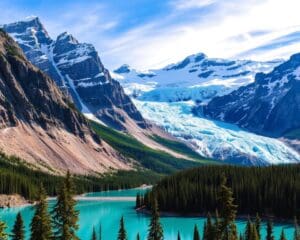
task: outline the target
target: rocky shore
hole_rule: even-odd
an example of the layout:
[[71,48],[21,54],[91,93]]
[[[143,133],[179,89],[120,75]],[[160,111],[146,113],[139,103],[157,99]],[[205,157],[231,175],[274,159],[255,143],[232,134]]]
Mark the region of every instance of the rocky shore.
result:
[[12,207],[16,207],[21,206],[32,204],[33,203],[27,200],[23,197],[17,194],[11,195],[0,194],[0,208]]

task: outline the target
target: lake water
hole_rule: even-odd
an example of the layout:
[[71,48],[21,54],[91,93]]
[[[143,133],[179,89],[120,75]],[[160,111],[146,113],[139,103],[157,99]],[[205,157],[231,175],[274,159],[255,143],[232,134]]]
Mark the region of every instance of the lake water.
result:
[[[91,239],[91,234],[93,226],[94,226],[97,232],[101,223],[102,229],[102,239],[107,240],[112,240],[117,239],[120,218],[123,214],[125,221],[126,228],[128,235],[128,240],[135,240],[138,232],[140,233],[142,239],[146,239],[149,222],[149,217],[143,214],[138,214],[134,209],[135,201],[118,201],[108,200],[94,201],[85,200],[83,201],[78,201],[77,208],[80,212],[80,219],[79,223],[80,227],[78,235],[81,240],[87,240]],[[161,220],[164,230],[165,240],[175,240],[179,229],[181,235],[181,239],[186,240],[192,240],[193,226],[197,224],[198,228],[202,230],[205,219],[197,217],[162,217]],[[27,237],[29,237],[28,231],[30,222],[32,218],[34,210],[34,207],[29,206],[27,207],[20,207],[0,210],[0,218],[7,223],[9,232],[13,225],[17,213],[21,211],[23,217],[26,224],[27,233]],[[136,196],[136,193],[146,191],[144,190],[132,189],[130,190],[114,191],[86,194],[87,197],[129,197]],[[292,225],[274,224],[274,232],[277,240],[278,239],[282,228],[284,228],[288,240],[293,239],[293,234],[294,230]],[[245,227],[245,221],[237,221],[238,230],[244,231]],[[265,224],[263,224],[262,236],[265,236]],[[53,206],[54,202],[50,200],[50,206]]]

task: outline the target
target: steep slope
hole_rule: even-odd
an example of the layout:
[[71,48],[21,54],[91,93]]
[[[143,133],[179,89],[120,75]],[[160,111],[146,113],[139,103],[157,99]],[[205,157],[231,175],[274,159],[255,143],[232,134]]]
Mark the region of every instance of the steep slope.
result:
[[118,79],[125,89],[126,93],[143,101],[154,101],[169,102],[193,100],[194,101],[207,101],[216,96],[226,94],[243,85],[253,82],[255,73],[260,72],[265,72],[270,70],[282,61],[259,62],[244,60],[236,60],[216,59],[208,58],[204,53],[200,53],[186,57],[183,61],[178,63],[169,65],[161,69],[141,72],[131,68],[127,65],[124,65],[114,71],[113,76]]
[[114,77],[118,78],[127,93],[131,95],[136,106],[145,118],[164,128],[167,132],[191,145],[200,155],[226,162],[247,165],[263,165],[300,162],[300,155],[295,151],[287,146],[279,140],[261,136],[246,131],[232,124],[228,124],[204,118],[201,112],[202,108],[195,108],[195,106],[204,105],[209,101],[216,96],[220,96],[233,91],[239,87],[253,82],[255,74],[260,71],[268,71],[282,62],[280,61],[258,62],[239,60],[211,59],[202,54],[197,54],[188,57],[179,63],[170,65],[160,70],[151,70],[147,72],[139,72],[125,65],[114,71]]
[[287,132],[300,128],[300,54],[295,54],[287,61],[277,67],[271,72],[267,74],[260,73],[256,75],[255,82],[246,86],[242,87],[228,95],[213,99],[208,105],[204,107],[203,111],[206,116],[216,119],[237,124],[242,127],[258,133],[277,137],[282,135]]
[[124,162],[117,152],[116,152],[104,142],[99,139],[90,129],[84,117],[74,109],[70,100],[61,92],[53,81],[38,69],[28,62],[22,51],[17,45],[6,33],[1,30],[0,33],[0,146],[1,150],[10,155],[16,155],[35,165],[38,168],[55,173],[59,173],[64,172],[68,169],[75,173],[83,174],[97,172],[102,172],[112,169],[130,169],[130,164]]
[[55,80],[59,87],[67,93],[71,95],[74,102],[80,111],[91,117],[94,115],[108,125],[118,129],[125,130],[132,122],[141,128],[146,128],[147,124],[135,107],[118,82],[112,79],[109,73],[103,65],[94,47],[90,44],[80,43],[70,34],[65,32],[59,35],[55,41],[51,39],[38,17],[33,17],[26,20],[10,24],[3,25],[3,27],[18,43],[23,50],[25,54],[32,63],[48,74],[51,78]]

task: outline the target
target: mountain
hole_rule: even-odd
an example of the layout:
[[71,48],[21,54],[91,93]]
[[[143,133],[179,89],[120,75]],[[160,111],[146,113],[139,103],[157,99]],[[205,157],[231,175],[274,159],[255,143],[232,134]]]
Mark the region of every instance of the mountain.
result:
[[204,53],[199,53],[187,57],[179,63],[169,65],[161,69],[156,70],[140,71],[133,69],[129,65],[124,65],[113,71],[114,78],[118,79],[124,88],[126,93],[140,100],[147,101],[153,101],[170,102],[191,100],[200,102],[208,100],[216,96],[226,94],[243,85],[253,82],[255,73],[260,72],[266,72],[271,70],[275,66],[281,63],[281,60],[265,62],[258,62],[247,60],[232,60],[208,58]]
[[82,174],[100,172],[104,172],[113,169],[131,169],[130,164],[106,143],[100,139],[90,128],[88,123],[83,115],[75,109],[70,99],[60,91],[55,82],[28,61],[19,46],[2,30],[0,32],[0,147],[3,152],[10,155],[15,155],[27,161],[28,165],[41,170],[57,174],[64,172],[68,169],[73,173]]
[[142,72],[133,69],[127,65],[123,65],[112,73],[114,78],[118,79],[124,88],[126,93],[132,97],[134,103],[145,119],[149,119],[177,138],[191,145],[200,155],[218,160],[223,162],[246,165],[263,165],[300,162],[299,154],[280,140],[252,133],[235,125],[205,118],[202,114],[200,106],[204,105],[216,96],[220,96],[233,91],[254,81],[255,73],[262,71],[270,71],[283,61],[258,62],[243,60],[212,59],[200,53],[188,57],[178,63],[169,65],[161,69]]
[[258,73],[255,78],[255,82],[240,88],[227,95],[215,98],[203,107],[203,113],[210,118],[217,119],[227,122],[234,123],[242,127],[251,131],[266,135],[279,137],[290,131],[300,128],[300,54],[294,54],[289,60],[274,68],[274,70],[268,74]]
[[65,93],[71,96],[78,109],[89,117],[95,116],[109,126],[122,130],[130,128],[133,123],[143,129],[147,128],[147,124],[135,107],[128,96],[124,93],[123,89],[118,82],[112,79],[109,72],[102,63],[93,45],[85,43],[80,43],[70,34],[66,32],[59,35],[56,40],[51,39],[38,17],[32,17],[20,22],[2,25],[3,29],[15,39],[23,50],[29,61],[49,75]]

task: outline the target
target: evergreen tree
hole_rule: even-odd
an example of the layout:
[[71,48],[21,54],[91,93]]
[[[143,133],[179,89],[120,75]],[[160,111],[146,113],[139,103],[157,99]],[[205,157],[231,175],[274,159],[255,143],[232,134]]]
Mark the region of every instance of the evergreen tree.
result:
[[269,219],[267,223],[267,233],[266,240],[274,240],[273,231],[273,225],[271,220]]
[[207,221],[206,222],[205,227],[206,225],[203,238],[205,240],[213,240],[215,239],[216,229],[216,228],[212,222],[210,213],[208,213]]
[[140,237],[139,233],[137,233],[136,240],[140,240]]
[[5,231],[7,227],[5,223],[1,221],[0,222],[0,240],[7,240],[7,235]]
[[120,220],[120,226],[118,236],[118,240],[127,240],[127,234],[125,228],[124,217],[122,216]]
[[57,201],[52,212],[53,216],[52,220],[53,224],[53,228],[55,229],[54,235],[56,240],[77,240],[76,231],[78,228],[78,212],[75,208],[76,202],[73,198],[74,194],[73,185],[69,171],[68,171],[65,179],[59,192],[57,197]]
[[141,206],[141,196],[139,192],[136,196],[136,209],[140,208]]
[[193,240],[200,240],[200,236],[197,225],[194,226]]
[[294,225],[295,229],[294,236],[294,240],[300,240],[300,230],[297,222],[297,218],[295,216]]
[[177,239],[177,240],[181,240],[180,232],[178,230]]
[[286,240],[285,234],[283,229],[282,229],[280,237],[280,240]]
[[99,240],[102,240],[102,225],[100,223],[99,230]]
[[97,240],[97,236],[96,233],[95,228],[93,227],[91,240]]
[[250,240],[251,238],[251,233],[252,229],[250,228],[252,228],[251,224],[252,226],[251,220],[248,218],[246,226],[245,235],[245,240]]
[[163,231],[162,227],[160,223],[160,219],[159,214],[158,205],[156,197],[154,197],[152,201],[151,214],[151,218],[149,227],[148,240],[162,240],[163,238]]
[[16,217],[16,219],[12,232],[12,240],[24,240],[25,236],[25,229],[23,220],[20,212],[19,212]]
[[261,220],[258,213],[256,215],[255,222],[255,226],[258,238],[260,240],[261,238],[260,229],[261,231]]
[[48,204],[46,198],[46,194],[45,190],[41,184],[40,186],[38,196],[38,202],[31,224],[30,223],[31,233],[30,240],[48,240],[52,239],[51,222],[50,214],[48,212]]
[[231,188],[230,188],[226,186],[227,180],[225,176],[226,175],[222,175],[220,188],[218,192],[218,204],[220,212],[220,219],[221,219],[219,224],[218,233],[220,238],[226,240],[236,240],[238,239],[236,226],[235,223],[236,214],[237,210],[237,206],[233,203],[234,201],[233,194]]

